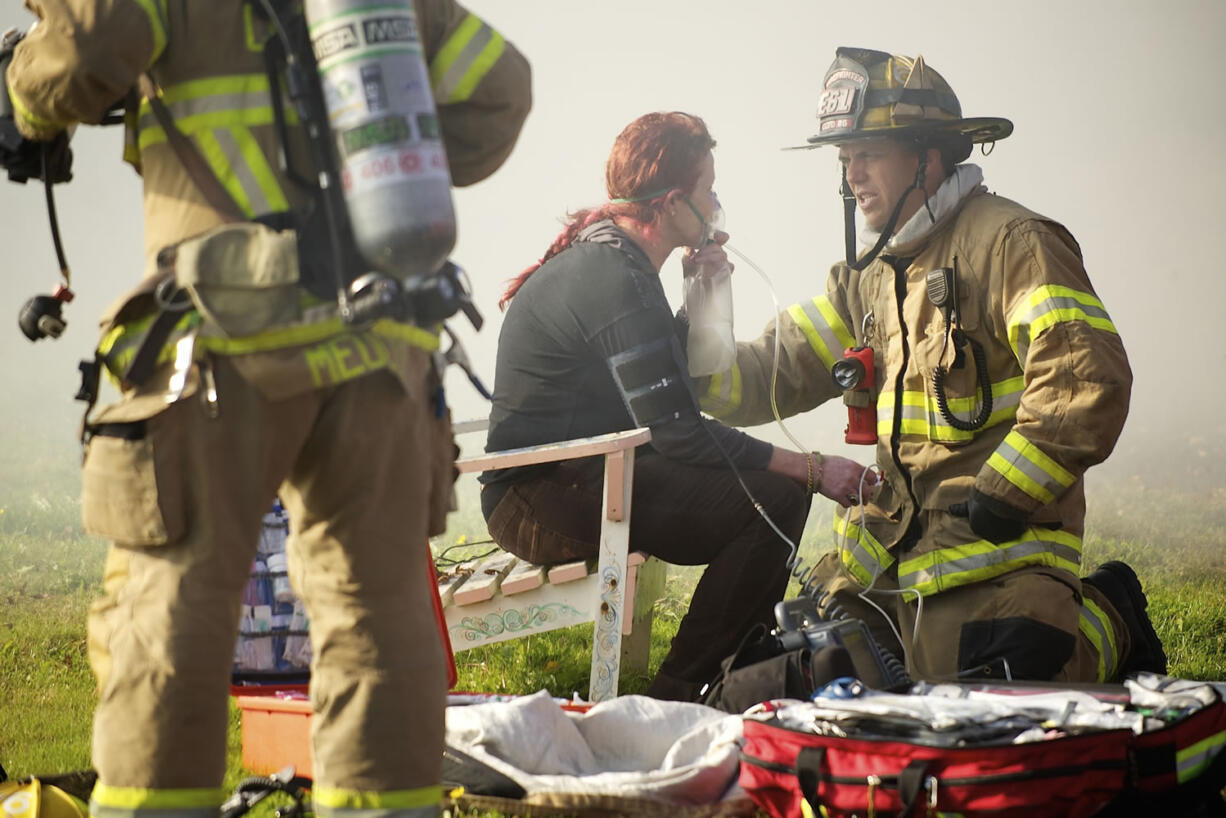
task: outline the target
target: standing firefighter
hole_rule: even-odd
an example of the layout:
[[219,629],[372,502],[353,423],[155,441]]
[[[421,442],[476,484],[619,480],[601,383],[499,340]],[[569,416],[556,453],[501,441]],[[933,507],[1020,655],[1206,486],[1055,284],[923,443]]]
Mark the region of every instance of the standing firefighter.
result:
[[[223,799],[227,696],[240,604],[265,510],[279,494],[293,522],[288,570],[311,618],[315,812],[322,816],[436,816],[440,799],[445,667],[424,569],[428,535],[442,533],[451,484],[453,445],[438,372],[433,362],[440,316],[410,311],[364,321],[344,320],[345,299],[335,297],[354,254],[337,246],[344,213],[324,207],[303,101],[302,68],[312,62],[297,3],[214,0],[206,4],[151,0],[27,0],[40,21],[16,48],[6,79],[20,133],[29,140],[51,140],[75,122],[98,123],[117,100],[128,99],[126,157],[143,175],[148,268],[144,282],[105,316],[98,359],[120,384],[122,399],[87,418],[83,510],[87,530],[111,539],[102,598],[91,610],[89,648],[100,691],[92,753],[99,776],[90,811],[99,818],[215,815]],[[530,69],[521,55],[487,24],[449,0],[420,0],[413,5],[381,4],[391,22],[368,28],[402,51],[423,52],[437,109],[358,134],[342,151],[370,147],[396,124],[425,144],[399,166],[432,161],[459,186],[486,178],[506,160],[530,106]],[[368,102],[403,90],[372,70],[361,90]],[[432,222],[434,235],[454,228],[449,207]],[[312,69],[309,76],[317,111],[324,95]],[[430,146],[440,133],[447,155]],[[359,181],[345,177],[347,195]]]
[[[813,576],[844,609],[868,623],[882,642],[897,646],[900,632],[912,675],[930,678],[968,675],[1040,680],[1106,681],[1136,670],[1165,671],[1165,656],[1147,617],[1141,585],[1128,565],[1110,562],[1085,580],[1079,579],[1085,507],[1083,473],[1111,453],[1127,414],[1132,375],[1118,333],[1086,275],[1077,243],[1064,227],[984,189],[980,167],[964,163],[974,143],[996,142],[1013,131],[1008,119],[964,117],[951,87],[921,59],[842,47],[827,74],[818,110],[819,130],[806,147],[836,145],[843,170],[848,259],[832,267],[826,294],[787,309],[755,342],[739,344],[736,365],[707,383],[703,407],[724,420],[746,425],[771,419],[769,388],[776,332],[782,345],[777,391],[778,410],[790,416],[842,395],[850,408],[849,442],[875,442],[884,485],[865,507],[834,510],[837,547],[815,566]],[[868,222],[855,257],[855,208]],[[889,627],[864,596],[892,613]]]

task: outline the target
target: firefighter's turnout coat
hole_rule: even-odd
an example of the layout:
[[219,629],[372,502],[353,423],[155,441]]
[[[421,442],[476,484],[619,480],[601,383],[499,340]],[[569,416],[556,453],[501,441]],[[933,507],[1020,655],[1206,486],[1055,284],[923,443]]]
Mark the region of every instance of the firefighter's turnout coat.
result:
[[[884,487],[866,508],[836,509],[835,532],[848,534],[840,556],[845,568],[864,585],[895,562],[899,587],[928,595],[995,577],[1025,566],[1043,566],[1077,587],[1084,517],[1083,473],[1110,453],[1122,428],[1129,402],[1131,372],[1117,331],[1086,275],[1077,243],[1061,225],[978,187],[921,238],[906,246],[890,247],[860,273],[841,263],[830,272],[826,294],[787,308],[757,341],[739,344],[735,367],[706,383],[703,408],[727,423],[754,424],[772,419],[769,397],[776,332],[780,341],[776,398],[782,416],[797,414],[842,394],[830,371],[848,347],[871,346],[876,369],[877,461],[883,471]],[[945,314],[929,300],[927,273],[941,267],[955,269],[960,329],[984,347],[993,408],[985,426],[975,431],[962,431],[942,418],[934,388],[934,370],[942,364],[950,370],[944,384],[950,410],[963,421],[974,417],[981,401],[971,349],[964,347],[958,366]],[[971,487],[1027,516],[1029,526],[1019,539],[995,545],[974,535],[966,518],[951,515],[949,505],[967,500]]]
[[[125,157],[143,176],[147,263],[141,283],[104,316],[99,356],[118,379],[123,396],[88,419],[82,502],[85,528],[110,540],[102,598],[90,609],[89,650],[101,694],[95,716],[93,760],[99,775],[90,810],[97,818],[214,817],[222,800],[228,691],[240,611],[264,514],[278,495],[290,514],[289,576],[310,617],[314,813],[328,816],[422,818],[439,813],[446,672],[427,579],[428,535],[441,533],[452,482],[454,450],[439,378],[431,363],[438,328],[384,319],[357,329],[341,323],[335,305],[300,288],[294,234],[274,217],[295,212],[305,196],[280,163],[274,111],[278,102],[286,111],[291,156],[309,156],[294,107],[266,71],[263,46],[278,35],[261,11],[268,4],[241,0],[26,0],[40,21],[17,47],[6,76],[19,128],[29,138],[48,138],[77,123],[98,123],[118,101],[127,100]],[[467,185],[487,177],[507,158],[530,107],[530,69],[525,59],[489,25],[450,0],[415,0],[418,24],[453,183]],[[218,258],[208,269],[223,280],[215,301],[169,302],[152,284],[168,274],[158,255],[171,246],[177,282],[189,249],[219,235]],[[221,196],[206,196],[168,139],[176,130],[186,136],[239,213],[222,213]],[[148,99],[158,95],[177,127],[164,129]],[[153,362],[144,378],[132,376],[134,360]]]

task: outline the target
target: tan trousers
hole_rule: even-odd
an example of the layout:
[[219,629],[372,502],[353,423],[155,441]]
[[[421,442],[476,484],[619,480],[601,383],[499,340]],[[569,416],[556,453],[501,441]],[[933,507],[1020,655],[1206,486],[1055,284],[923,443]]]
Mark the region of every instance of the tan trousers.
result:
[[[1079,628],[1082,604],[1077,591],[1065,581],[1041,569],[1027,569],[923,598],[922,609],[914,594],[896,595],[898,587],[892,572],[879,578],[867,596],[883,610],[875,609],[859,595],[865,588],[845,570],[836,552],[828,552],[814,565],[812,576],[850,616],[864,620],[879,643],[901,657],[891,624],[904,642],[907,671],[916,680],[953,680],[962,672],[969,676],[1003,678],[1007,661],[1011,678],[1031,681],[1096,682],[1099,668],[1099,650]],[[1103,610],[1113,631],[1118,655],[1109,663],[1118,666],[1131,646],[1126,624],[1105,596],[1089,584],[1081,584],[1081,592]]]
[[100,685],[92,756],[103,786],[154,789],[219,788],[224,773],[228,692],[241,600],[256,548],[263,514],[279,493],[292,521],[288,549],[290,580],[307,607],[314,658],[311,682],[316,785],[356,791],[408,790],[439,785],[446,681],[443,654],[424,571],[430,506],[438,513],[451,484],[450,419],[438,416],[433,388],[438,384],[427,354],[414,349],[404,381],[384,370],[285,400],[270,401],[238,374],[231,360],[215,358],[218,415],[212,418],[201,394],[173,403],[149,417],[105,426],[86,449],[84,505],[88,528],[110,527],[113,543],[106,562],[103,598],[90,610],[90,658]]

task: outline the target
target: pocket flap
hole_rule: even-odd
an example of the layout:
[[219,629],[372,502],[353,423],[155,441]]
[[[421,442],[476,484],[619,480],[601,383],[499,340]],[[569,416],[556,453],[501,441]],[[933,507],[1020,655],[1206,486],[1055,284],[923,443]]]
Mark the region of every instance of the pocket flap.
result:
[[275,231],[260,224],[243,223],[225,225],[183,242],[177,247],[175,263],[176,277],[180,285],[248,289],[262,289],[296,284],[299,278],[296,234],[292,231]]

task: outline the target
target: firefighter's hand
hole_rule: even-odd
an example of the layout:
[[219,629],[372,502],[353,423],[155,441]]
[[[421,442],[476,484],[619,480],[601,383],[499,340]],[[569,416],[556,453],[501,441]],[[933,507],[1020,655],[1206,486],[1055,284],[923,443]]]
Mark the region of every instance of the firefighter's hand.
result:
[[9,180],[24,183],[30,179],[43,179],[45,174],[52,184],[71,181],[72,153],[67,132],[62,132],[48,142],[27,139],[19,133],[12,117],[0,117],[0,166],[7,170]]
[[880,487],[878,473],[872,470],[866,471],[866,467],[853,460],[839,456],[828,455],[824,457],[821,469],[821,479],[816,491],[845,508],[869,502],[875,497]]
[[713,275],[726,265],[731,273],[735,266],[728,260],[727,254],[722,245],[728,241],[729,233],[717,230],[713,241],[707,243],[702,247],[696,250],[691,248],[686,250],[682,260],[682,268],[684,277],[688,278],[696,274]]
[[1025,532],[1027,525],[1024,512],[988,497],[973,487],[967,501],[951,504],[948,509],[949,513],[955,516],[968,518],[972,530],[977,536],[996,544],[1018,539]]

